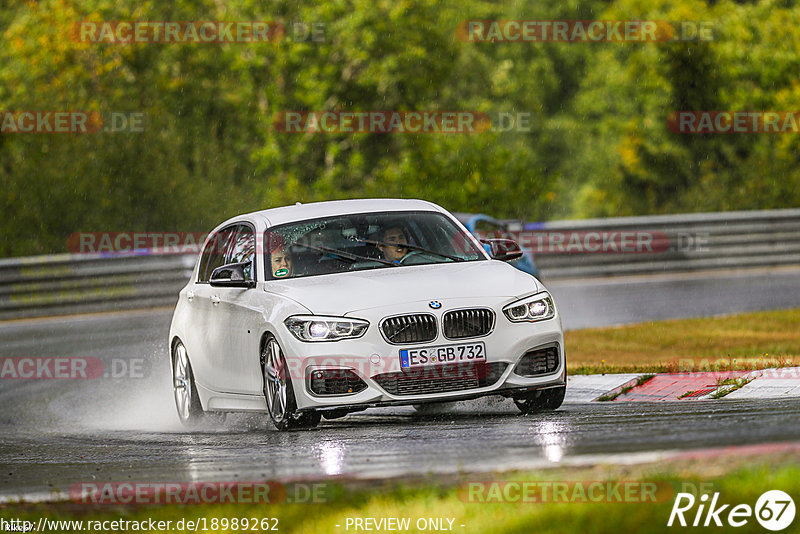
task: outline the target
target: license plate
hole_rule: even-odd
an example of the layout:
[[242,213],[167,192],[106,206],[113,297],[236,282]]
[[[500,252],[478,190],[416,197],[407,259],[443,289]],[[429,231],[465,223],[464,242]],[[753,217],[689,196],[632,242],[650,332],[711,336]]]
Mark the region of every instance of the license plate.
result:
[[445,345],[408,349],[401,349],[400,354],[401,368],[407,369],[425,366],[440,365],[453,363],[474,362],[486,361],[486,353],[484,343],[476,343]]

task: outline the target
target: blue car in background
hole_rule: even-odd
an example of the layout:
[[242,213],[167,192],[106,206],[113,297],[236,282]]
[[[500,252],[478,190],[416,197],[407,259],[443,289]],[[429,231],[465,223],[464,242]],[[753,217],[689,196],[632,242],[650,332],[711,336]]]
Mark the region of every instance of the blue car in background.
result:
[[[518,221],[502,221],[484,214],[458,213],[453,213],[456,217],[467,229],[470,232],[477,237],[486,237],[487,234],[492,233],[494,237],[500,237],[506,233],[514,233],[523,230],[523,223]],[[539,270],[530,251],[524,250],[523,256],[517,260],[508,262],[513,266],[522,271],[541,279]]]

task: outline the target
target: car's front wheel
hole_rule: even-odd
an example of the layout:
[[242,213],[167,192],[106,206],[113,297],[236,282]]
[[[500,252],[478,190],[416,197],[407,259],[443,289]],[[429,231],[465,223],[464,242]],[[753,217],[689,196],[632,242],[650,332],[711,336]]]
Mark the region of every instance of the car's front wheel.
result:
[[269,336],[264,343],[262,350],[262,363],[264,379],[264,392],[269,413],[275,427],[279,430],[287,430],[295,428],[308,428],[316,426],[320,420],[321,416],[320,412],[312,412],[296,413],[297,409],[296,402],[286,360],[280,346],[274,337]]
[[524,396],[514,397],[514,401],[519,410],[524,414],[546,411],[551,411],[559,408],[562,404],[565,396],[566,386],[539,390],[527,393]]

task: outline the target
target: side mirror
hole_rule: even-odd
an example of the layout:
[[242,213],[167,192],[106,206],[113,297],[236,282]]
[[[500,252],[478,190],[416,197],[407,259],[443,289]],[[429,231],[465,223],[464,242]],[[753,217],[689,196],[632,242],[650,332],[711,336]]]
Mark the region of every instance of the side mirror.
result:
[[504,239],[499,238],[495,239],[482,239],[480,240],[482,244],[489,245],[490,249],[489,252],[493,259],[504,261],[512,261],[520,258],[523,256],[523,252],[517,243],[510,239]]
[[213,270],[209,282],[210,286],[217,287],[251,288],[256,286],[254,279],[249,280],[245,279],[244,270],[246,266],[250,266],[252,262],[244,262],[240,263],[235,263],[224,265]]

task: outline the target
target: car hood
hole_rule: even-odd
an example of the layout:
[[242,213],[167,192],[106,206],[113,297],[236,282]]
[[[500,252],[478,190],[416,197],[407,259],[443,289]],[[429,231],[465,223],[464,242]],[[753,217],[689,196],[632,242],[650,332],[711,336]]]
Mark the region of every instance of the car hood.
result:
[[503,262],[497,261],[475,261],[454,264],[450,263],[377,269],[272,281],[265,283],[265,291],[281,295],[297,302],[316,314],[344,315],[350,312],[410,302],[453,299],[457,298],[522,297],[544,289],[535,278]]

